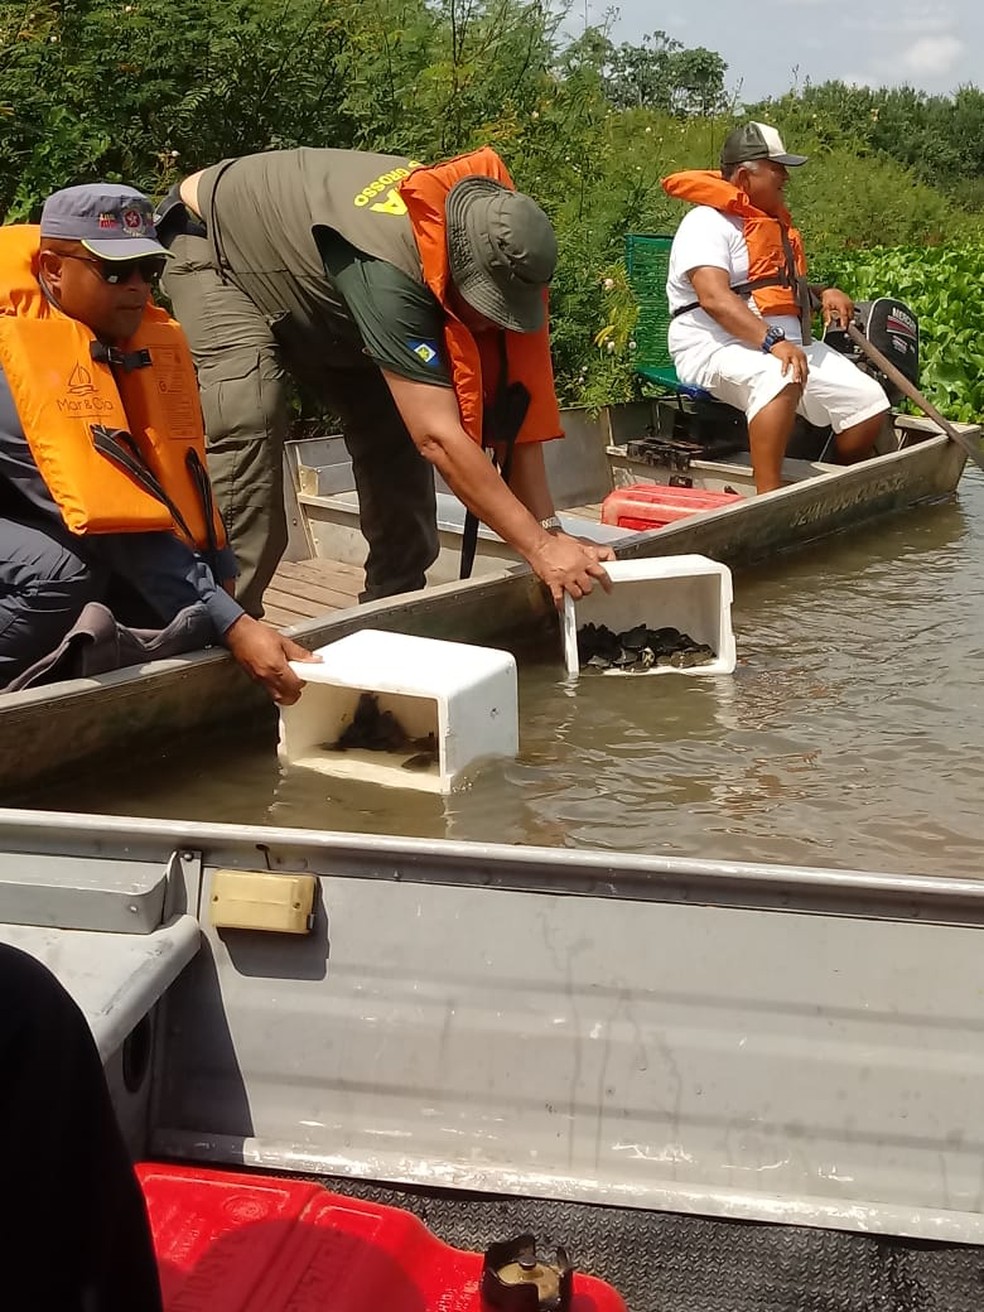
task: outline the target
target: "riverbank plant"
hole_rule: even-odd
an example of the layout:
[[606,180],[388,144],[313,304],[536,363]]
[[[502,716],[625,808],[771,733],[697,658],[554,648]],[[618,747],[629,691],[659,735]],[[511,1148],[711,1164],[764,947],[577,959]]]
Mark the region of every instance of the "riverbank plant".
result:
[[[634,370],[634,304],[622,259],[627,232],[672,232],[685,209],[662,193],[660,177],[683,168],[712,167],[729,127],[749,113],[725,87],[725,62],[711,50],[689,49],[658,31],[636,45],[614,43],[605,28],[588,27],[546,0],[182,0],[0,0],[0,212],[8,223],[34,219],[45,196],[56,187],[102,178],[125,180],[159,196],[178,176],[227,156],[296,145],[369,149],[437,160],[488,142],[500,151],[519,186],[537,197],[556,225],[561,257],[551,302],[557,387],[564,404],[600,404],[641,394]],[[815,268],[832,270],[854,294],[894,294],[911,301],[924,325],[927,388],[939,405],[963,417],[984,412],[978,375],[976,290],[981,270],[980,170],[984,98],[966,88],[951,100],[830,86],[794,91],[753,111],[781,128],[790,146],[812,157],[791,185],[790,198]]]

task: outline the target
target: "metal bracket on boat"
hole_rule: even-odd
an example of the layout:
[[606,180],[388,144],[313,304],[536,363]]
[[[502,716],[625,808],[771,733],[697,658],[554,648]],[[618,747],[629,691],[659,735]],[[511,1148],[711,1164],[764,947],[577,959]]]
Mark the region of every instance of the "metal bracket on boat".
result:
[[648,464],[681,471],[689,469],[692,461],[702,456],[702,448],[697,444],[678,439],[655,435],[651,435],[626,442],[626,452],[629,458]]
[[499,1312],[568,1312],[571,1306],[574,1269],[564,1248],[557,1248],[556,1265],[537,1259],[535,1237],[528,1232],[510,1240],[490,1245],[484,1259],[481,1287],[483,1309],[495,1309]]
[[188,912],[190,908],[197,909],[200,897],[204,863],[202,852],[188,849],[178,849],[173,851],[168,859],[166,871],[166,888],[164,910],[165,919]]

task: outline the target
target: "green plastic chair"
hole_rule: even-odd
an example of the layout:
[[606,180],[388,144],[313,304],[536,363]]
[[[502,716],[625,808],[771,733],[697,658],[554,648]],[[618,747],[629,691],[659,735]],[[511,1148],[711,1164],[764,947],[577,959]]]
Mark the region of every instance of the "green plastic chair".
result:
[[676,373],[668,346],[668,332],[671,318],[666,293],[666,286],[672,237],[666,235],[628,234],[625,239],[625,258],[629,283],[639,307],[635,333],[636,348],[635,369],[640,376],[672,392],[690,397],[709,397],[702,389],[681,382]]

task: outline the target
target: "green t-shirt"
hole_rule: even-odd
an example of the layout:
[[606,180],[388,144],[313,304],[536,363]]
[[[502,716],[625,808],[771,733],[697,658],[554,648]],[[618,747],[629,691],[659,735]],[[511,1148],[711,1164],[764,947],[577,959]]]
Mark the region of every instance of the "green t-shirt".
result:
[[344,301],[361,337],[365,353],[380,368],[417,382],[443,387],[452,386],[443,341],[444,312],[426,284],[416,282],[392,264],[361,252],[334,232],[319,228],[315,233],[328,276]]

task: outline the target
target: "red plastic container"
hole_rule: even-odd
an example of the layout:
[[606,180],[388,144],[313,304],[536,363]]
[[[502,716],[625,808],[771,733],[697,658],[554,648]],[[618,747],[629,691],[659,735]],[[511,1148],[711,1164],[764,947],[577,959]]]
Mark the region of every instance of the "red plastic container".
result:
[[743,499],[739,493],[708,491],[694,488],[638,483],[616,489],[606,497],[602,504],[601,523],[632,530],[652,530],[702,511],[731,505]]
[[[454,1249],[437,1239],[411,1213],[333,1194],[309,1181],[142,1163],[137,1169],[147,1203],[161,1275],[165,1312],[369,1312],[480,1312],[481,1254]],[[575,1272],[571,1312],[627,1312],[623,1300],[607,1283]]]

